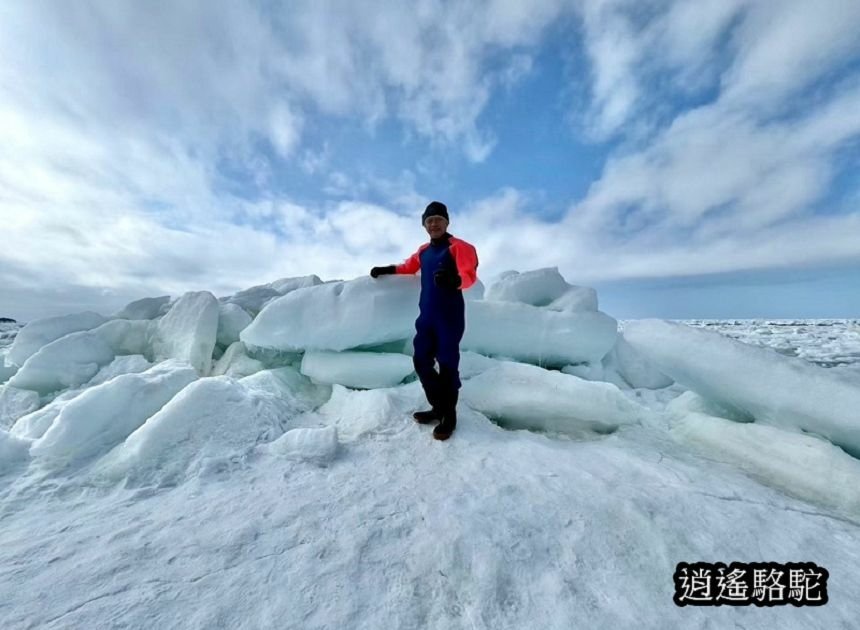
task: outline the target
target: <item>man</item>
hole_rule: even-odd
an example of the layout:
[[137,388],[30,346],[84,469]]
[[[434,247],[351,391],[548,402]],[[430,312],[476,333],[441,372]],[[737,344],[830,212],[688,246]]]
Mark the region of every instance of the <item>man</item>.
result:
[[[431,240],[420,246],[417,252],[401,264],[373,268],[370,273],[373,278],[387,274],[414,274],[421,271],[421,291],[415,337],[413,363],[432,409],[414,413],[415,421],[424,424],[439,420],[432,437],[439,440],[447,440],[456,428],[456,406],[461,383],[459,377],[459,344],[465,329],[465,305],[462,291],[476,283],[478,260],[476,250],[472,245],[447,233],[449,222],[447,207],[436,200],[427,206],[422,216],[422,223]],[[439,363],[439,372],[435,370],[434,361]]]

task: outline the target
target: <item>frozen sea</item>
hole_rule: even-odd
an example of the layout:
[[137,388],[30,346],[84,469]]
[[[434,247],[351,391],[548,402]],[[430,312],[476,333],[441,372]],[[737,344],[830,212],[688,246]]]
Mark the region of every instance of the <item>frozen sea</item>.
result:
[[860,319],[746,319],[744,320],[683,320],[685,324],[717,331],[731,338],[747,343],[771,348],[784,355],[799,357],[823,367],[851,366],[860,363]]
[[[766,424],[727,421],[701,412],[719,412],[680,386],[618,389],[522,363],[497,361],[469,353],[458,430],[448,443],[435,442],[410,416],[424,401],[416,381],[368,390],[311,384],[293,367],[263,370],[247,376],[200,378],[185,386],[188,369],[138,360],[109,363],[83,392],[72,385],[57,397],[44,396],[18,435],[41,435],[26,454],[15,437],[0,445],[0,516],[0,629],[73,628],[635,628],[853,628],[860,614],[856,585],[860,582],[860,463],[826,440]],[[830,570],[829,603],[822,607],[675,607],[672,576],[678,562],[811,561]],[[684,323],[821,366],[847,384],[860,382],[860,319],[835,320],[697,320]],[[581,439],[567,428],[551,430],[570,415],[617,417],[617,425]],[[167,386],[181,391],[157,413],[137,411]],[[516,408],[516,424],[497,422],[493,405]],[[0,327],[0,355],[7,352],[18,327]],[[751,388],[784,395],[766,376]],[[255,360],[241,356],[233,365],[251,372]],[[824,378],[821,391],[843,391]]]
[[748,344],[770,348],[785,356],[798,357],[822,367],[831,369],[845,379],[860,384],[860,319],[745,319],[741,320],[685,320],[685,324],[717,331],[726,336]]

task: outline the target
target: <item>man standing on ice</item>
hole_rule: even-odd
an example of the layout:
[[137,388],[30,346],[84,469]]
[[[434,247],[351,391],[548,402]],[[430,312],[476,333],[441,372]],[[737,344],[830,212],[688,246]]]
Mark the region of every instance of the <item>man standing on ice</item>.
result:
[[[418,251],[401,264],[372,268],[370,275],[375,278],[388,274],[414,274],[421,271],[421,290],[415,336],[413,341],[414,351],[413,363],[431,407],[430,411],[418,411],[413,416],[418,423],[426,424],[437,420],[441,423],[434,428],[433,437],[439,440],[447,440],[456,428],[456,406],[461,383],[459,377],[459,344],[465,329],[465,304],[462,291],[476,283],[478,260],[476,250],[472,245],[447,233],[449,222],[447,206],[434,200],[426,208],[422,216],[422,223],[431,240],[419,247]],[[438,362],[439,372],[435,370],[434,362]]]

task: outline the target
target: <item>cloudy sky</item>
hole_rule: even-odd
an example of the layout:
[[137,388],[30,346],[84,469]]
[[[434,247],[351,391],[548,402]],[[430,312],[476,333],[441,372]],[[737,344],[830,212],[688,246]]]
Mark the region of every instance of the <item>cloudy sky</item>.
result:
[[550,0],[307,2],[29,1],[0,3],[0,314],[23,319],[90,308],[109,313],[132,298],[207,289],[219,295],[278,278],[315,273],[325,279],[356,277],[374,265],[399,262],[425,240],[419,213],[431,198],[447,202],[452,215],[451,232],[477,245],[485,281],[504,270],[557,266],[570,282],[599,287],[603,309],[619,317],[859,317],[860,309],[860,2],[853,0]]

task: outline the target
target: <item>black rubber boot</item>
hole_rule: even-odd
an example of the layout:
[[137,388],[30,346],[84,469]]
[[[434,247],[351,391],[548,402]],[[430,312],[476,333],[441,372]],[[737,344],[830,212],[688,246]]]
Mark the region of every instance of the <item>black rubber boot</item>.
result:
[[428,424],[435,421],[441,420],[443,416],[442,412],[435,408],[425,411],[419,411],[412,414],[415,421],[421,424]]
[[443,416],[443,406],[444,402],[440,400],[438,376],[435,379],[429,377],[424,387],[426,398],[432,409],[425,411],[419,411],[412,414],[415,421],[421,424],[428,424],[433,422],[442,420]]
[[441,440],[445,440],[449,439],[456,428],[457,421],[456,408],[458,397],[458,392],[456,389],[445,403],[443,410],[443,417],[441,423],[434,428],[433,435],[434,439]]

